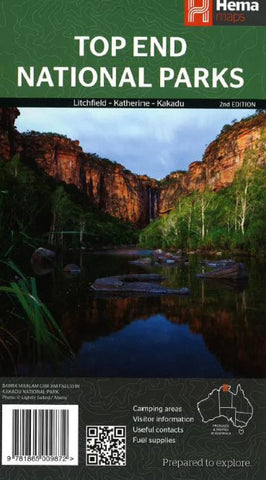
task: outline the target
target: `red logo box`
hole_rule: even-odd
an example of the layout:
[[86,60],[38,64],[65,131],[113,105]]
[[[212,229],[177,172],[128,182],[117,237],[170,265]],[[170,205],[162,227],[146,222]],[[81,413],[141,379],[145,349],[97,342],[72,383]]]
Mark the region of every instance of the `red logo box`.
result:
[[213,0],[185,0],[185,26],[213,26]]

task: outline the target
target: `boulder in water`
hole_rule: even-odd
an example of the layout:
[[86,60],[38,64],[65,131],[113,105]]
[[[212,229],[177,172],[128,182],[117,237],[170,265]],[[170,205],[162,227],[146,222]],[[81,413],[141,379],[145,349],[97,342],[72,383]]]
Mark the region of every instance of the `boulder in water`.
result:
[[153,259],[150,257],[143,257],[145,258],[140,258],[136,260],[132,260],[128,263],[139,266],[144,266],[151,265],[153,263]]
[[64,268],[64,272],[68,274],[75,275],[79,275],[81,273],[81,269],[78,265],[74,264],[67,264]]
[[54,251],[41,247],[40,247],[34,251],[31,257],[31,263],[34,273],[38,275],[44,275],[50,273],[54,270],[55,265],[54,262],[56,257],[56,253]]
[[164,279],[162,275],[156,274],[129,274],[127,275],[120,275],[96,279],[91,286],[92,290],[106,294],[119,295],[139,295],[137,296],[146,295],[187,295],[191,292],[188,288],[172,289],[161,284]]

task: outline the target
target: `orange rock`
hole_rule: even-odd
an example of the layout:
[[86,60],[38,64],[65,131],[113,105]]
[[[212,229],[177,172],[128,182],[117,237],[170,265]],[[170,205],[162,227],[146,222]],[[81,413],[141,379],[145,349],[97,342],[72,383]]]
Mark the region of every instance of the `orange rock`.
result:
[[[266,114],[261,114],[243,122],[238,122],[209,145],[206,150],[202,162],[194,162],[190,164],[188,171],[178,171],[171,174],[160,182],[145,175],[135,175],[121,165],[93,155],[84,153],[77,140],[73,141],[60,135],[46,134],[23,135],[18,133],[14,126],[15,119],[20,114],[18,108],[0,108],[0,156],[7,161],[17,152],[21,152],[22,157],[35,161],[42,170],[52,177],[74,185],[86,193],[93,203],[102,210],[122,220],[130,222],[140,227],[147,225],[151,219],[160,214],[166,214],[174,208],[181,194],[187,194],[197,191],[202,192],[207,188],[213,191],[217,191],[230,185],[233,181],[236,173],[241,167],[248,152],[260,143],[262,146],[261,134],[266,125]],[[263,149],[257,161],[260,166],[266,165],[265,152]]]

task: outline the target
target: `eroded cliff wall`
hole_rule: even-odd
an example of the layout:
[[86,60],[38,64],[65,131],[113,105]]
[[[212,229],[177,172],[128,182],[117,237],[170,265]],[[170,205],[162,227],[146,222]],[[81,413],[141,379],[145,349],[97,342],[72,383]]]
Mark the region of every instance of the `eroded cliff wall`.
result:
[[15,127],[15,119],[21,114],[17,108],[10,108],[0,107],[0,157],[4,160],[8,161],[12,156],[21,151],[20,139],[20,135],[17,131]]
[[15,129],[15,120],[19,114],[19,110],[15,108],[0,108],[0,156],[7,161],[16,153],[20,153],[22,159],[36,163],[40,169],[56,179],[72,184],[86,193],[95,205],[104,211],[122,220],[130,222],[140,227],[147,225],[151,219],[174,208],[179,195],[188,194],[194,191],[203,191],[207,188],[213,191],[217,191],[228,186],[233,182],[235,174],[243,164],[244,160],[252,151],[257,152],[255,161],[262,166],[266,164],[265,155],[265,140],[266,114],[264,113],[235,124],[222,134],[208,146],[201,162],[193,162],[186,172],[178,171],[168,176],[160,182],[146,176],[136,175],[126,169],[121,165],[91,154],[84,153],[77,140],[73,141],[61,135],[35,133],[21,134]]
[[173,208],[180,193],[188,194],[197,191],[203,192],[207,188],[212,191],[218,191],[231,185],[234,179],[236,172],[242,167],[244,160],[252,156],[252,152],[256,152],[256,158],[252,160],[262,167],[266,165],[266,146],[265,142],[266,128],[266,114],[262,113],[252,118],[237,123],[223,133],[207,147],[201,162],[197,161],[190,164],[187,172],[176,172],[170,175],[163,180],[160,187],[159,210],[162,214]]
[[23,149],[22,155],[25,159],[34,160],[43,171],[57,179],[74,185],[86,193],[95,205],[111,215],[139,226],[145,226],[155,214],[154,207],[154,199],[157,188],[157,182],[149,177],[136,175],[126,169],[121,165],[93,155],[84,153],[78,142],[57,135],[42,135],[31,134],[20,137]]

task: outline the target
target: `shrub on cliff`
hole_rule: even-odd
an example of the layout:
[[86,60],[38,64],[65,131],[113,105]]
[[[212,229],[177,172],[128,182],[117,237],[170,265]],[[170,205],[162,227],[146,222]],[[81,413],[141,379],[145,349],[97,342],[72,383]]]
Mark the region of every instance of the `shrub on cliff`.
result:
[[152,248],[178,248],[193,249],[198,248],[215,249],[240,249],[252,253],[265,254],[265,240],[266,228],[265,215],[266,193],[265,171],[246,160],[243,167],[238,173],[231,187],[217,193],[206,192],[179,197],[177,206],[168,216],[151,223],[141,234],[139,241],[141,246]]
[[[102,212],[93,205],[85,194],[72,185],[68,185],[63,182],[58,182],[37,169],[25,164],[18,157],[14,157],[9,163],[0,160],[0,234],[1,248],[6,249],[15,241],[19,242],[22,234],[34,238],[44,238],[55,244],[60,243],[63,236],[64,245],[79,244],[79,241],[87,242],[91,245],[100,245],[109,244],[118,245],[135,243],[137,232],[131,225],[120,221]],[[65,236],[63,232],[68,232]]]

